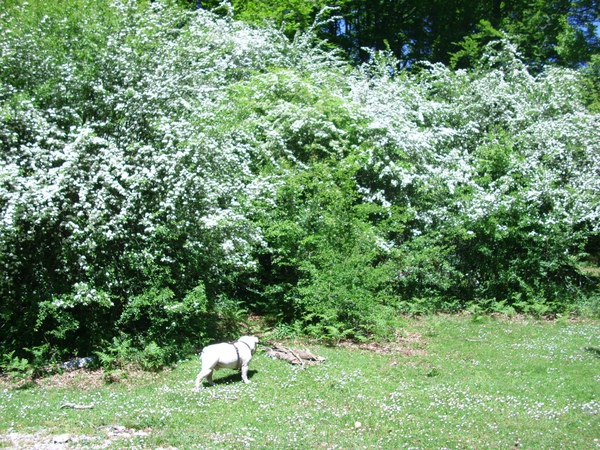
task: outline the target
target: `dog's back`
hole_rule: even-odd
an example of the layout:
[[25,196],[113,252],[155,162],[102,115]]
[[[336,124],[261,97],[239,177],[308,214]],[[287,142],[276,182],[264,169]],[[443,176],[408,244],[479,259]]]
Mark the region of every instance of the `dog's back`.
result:
[[201,355],[202,367],[208,369],[233,366],[235,368],[238,362],[238,354],[233,344],[225,343],[220,343],[207,346],[202,351]]

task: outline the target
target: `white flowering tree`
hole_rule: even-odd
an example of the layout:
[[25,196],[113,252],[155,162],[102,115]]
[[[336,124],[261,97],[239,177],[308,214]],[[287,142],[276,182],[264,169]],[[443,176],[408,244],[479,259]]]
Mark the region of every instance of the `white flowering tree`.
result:
[[[321,61],[305,42],[290,43],[275,31],[260,31],[204,11],[190,13],[160,2],[141,9],[133,2],[96,2],[91,6],[74,0],[56,8],[40,2],[9,8],[2,15],[2,66],[0,90],[2,101],[0,188],[2,257],[3,345],[35,346],[45,342],[65,344],[69,351],[90,351],[119,331],[135,335],[141,345],[170,336],[200,343],[216,327],[214,318],[230,309],[235,273],[253,269],[252,248],[263,244],[260,231],[247,217],[246,204],[270,191],[271,181],[261,176],[257,162],[267,158],[252,133],[236,125],[248,111],[240,111],[230,100],[231,87],[272,67],[292,67]],[[196,335],[183,337],[183,329]]]
[[[520,60],[517,50],[510,43],[499,41],[489,45],[479,67],[472,71],[452,71],[441,65],[427,66],[418,77],[367,77],[353,88],[355,98],[363,103],[370,118],[374,144],[367,152],[368,182],[363,185],[367,200],[381,204],[393,214],[395,208],[402,207],[406,216],[404,232],[391,236],[390,246],[403,269],[397,282],[409,308],[436,308],[449,303],[462,308],[473,301],[480,306],[542,312],[571,306],[581,293],[582,280],[575,267],[590,237],[598,234],[600,158],[598,116],[589,113],[582,104],[579,77],[575,72],[551,68],[533,77]],[[430,301],[425,306],[418,300],[424,297]],[[439,302],[431,302],[431,296],[439,296]]]

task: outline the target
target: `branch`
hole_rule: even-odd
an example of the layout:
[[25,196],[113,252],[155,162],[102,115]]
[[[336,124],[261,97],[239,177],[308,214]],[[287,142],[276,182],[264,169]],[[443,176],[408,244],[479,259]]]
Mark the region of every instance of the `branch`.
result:
[[66,403],[62,405],[61,405],[59,409],[69,408],[81,410],[86,409],[91,409],[95,406],[93,404],[87,405],[78,405],[71,403]]

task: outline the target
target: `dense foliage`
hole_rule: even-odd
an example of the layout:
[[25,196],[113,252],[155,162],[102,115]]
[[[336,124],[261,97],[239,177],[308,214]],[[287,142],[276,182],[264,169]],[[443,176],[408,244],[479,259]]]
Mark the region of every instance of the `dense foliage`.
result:
[[[351,58],[364,60],[369,58],[369,50],[390,50],[406,66],[422,60],[447,64],[453,61],[463,67],[473,61],[456,58],[456,54],[482,50],[484,45],[499,34],[505,34],[518,44],[522,55],[529,65],[538,68],[547,63],[573,67],[589,62],[600,50],[598,27],[600,20],[600,4],[593,0],[440,0],[432,1],[408,0],[231,0],[236,18],[261,25],[267,21],[280,26],[290,36],[300,30],[306,30],[324,7],[329,7],[332,20],[318,30],[320,36],[343,49]],[[179,0],[190,7],[216,8],[222,0]]]
[[0,250],[0,354],[44,360],[92,352],[117,358],[133,348],[161,361],[189,351],[212,339],[233,333],[247,310],[271,316],[284,328],[328,337],[388,335],[398,314],[467,308],[540,313],[571,311],[593,294],[575,265],[597,242],[600,207],[600,117],[586,108],[585,83],[576,71],[547,67],[533,75],[512,43],[501,39],[488,43],[472,70],[452,70],[442,64],[425,65],[411,75],[399,70],[399,62],[388,53],[373,52],[369,62],[354,70],[314,39],[315,28],[290,40],[278,29],[256,28],[203,10],[187,11],[162,2],[149,3],[66,0],[56,5],[40,1],[4,6],[0,13]]

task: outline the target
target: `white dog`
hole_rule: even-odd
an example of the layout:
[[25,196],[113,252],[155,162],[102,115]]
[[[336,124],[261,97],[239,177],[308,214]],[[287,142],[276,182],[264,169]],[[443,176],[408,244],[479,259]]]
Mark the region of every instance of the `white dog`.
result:
[[258,346],[258,338],[254,336],[242,336],[237,341],[230,343],[221,343],[207,346],[203,350],[201,354],[202,365],[201,370],[196,379],[195,388],[199,389],[203,379],[206,378],[210,385],[215,385],[212,379],[213,371],[222,368],[237,369],[241,369],[242,379],[244,383],[249,383],[247,376],[249,362]]

